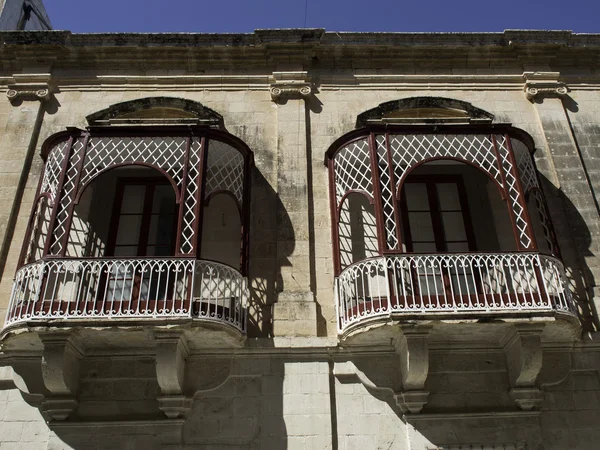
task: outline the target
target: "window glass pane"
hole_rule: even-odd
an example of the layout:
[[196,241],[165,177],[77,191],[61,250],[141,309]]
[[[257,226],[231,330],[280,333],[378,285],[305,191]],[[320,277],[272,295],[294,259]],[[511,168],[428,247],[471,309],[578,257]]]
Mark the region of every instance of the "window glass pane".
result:
[[424,242],[422,243],[413,243],[413,252],[418,253],[423,253],[436,252],[436,247],[435,243],[431,242],[432,243]]
[[122,202],[121,209],[121,213],[142,213],[144,202],[144,198],[146,186],[142,185],[127,185],[124,186]]
[[141,215],[128,215],[126,216],[121,216],[119,219],[119,223],[116,241],[116,245],[137,245],[140,233],[141,221],[142,218]]
[[431,273],[433,274],[421,275],[421,273],[418,277],[418,281],[421,295],[425,297],[426,296],[444,295],[443,279],[440,274]]
[[174,214],[176,205],[175,200],[175,194],[173,189],[171,185],[155,185],[154,195],[152,209],[152,213],[169,214]]
[[466,241],[466,236],[465,227],[463,219],[461,212],[442,212],[442,219],[445,238],[446,241]]
[[451,273],[450,275],[452,287],[456,295],[472,294],[476,292],[476,288],[473,277],[470,273],[466,273],[462,271],[458,273]]
[[455,242],[451,243],[447,243],[447,250],[450,252],[468,252],[469,250],[468,243],[466,242]]
[[174,239],[174,215],[152,215],[150,219],[148,239],[148,245],[155,245],[170,246]]
[[130,279],[125,279],[120,278],[109,280],[109,283],[106,295],[106,299],[109,301],[123,301],[131,299],[132,295],[132,291],[133,281]]
[[411,212],[407,215],[409,216],[409,220],[411,236],[413,241],[435,241],[431,216],[430,212]]
[[121,256],[125,257],[130,256],[137,256],[137,245],[133,246],[115,246],[114,252],[114,256]]
[[171,246],[163,246],[149,245],[147,248],[147,253],[146,251],[147,256],[172,256]]
[[436,185],[439,202],[440,209],[441,211],[454,210],[461,210],[460,200],[456,183],[437,183]]
[[425,183],[404,183],[403,189],[405,190],[407,207],[409,211],[429,211],[429,205],[427,192],[427,188]]

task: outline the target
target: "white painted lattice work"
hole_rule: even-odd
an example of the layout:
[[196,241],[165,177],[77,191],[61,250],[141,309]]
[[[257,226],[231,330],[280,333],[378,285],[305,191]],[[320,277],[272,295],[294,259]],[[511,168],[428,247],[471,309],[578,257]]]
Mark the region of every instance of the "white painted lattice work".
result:
[[338,207],[343,196],[350,191],[362,191],[373,197],[373,185],[371,169],[371,161],[368,141],[366,138],[354,142],[350,144],[338,151],[334,158],[335,182],[337,202]]

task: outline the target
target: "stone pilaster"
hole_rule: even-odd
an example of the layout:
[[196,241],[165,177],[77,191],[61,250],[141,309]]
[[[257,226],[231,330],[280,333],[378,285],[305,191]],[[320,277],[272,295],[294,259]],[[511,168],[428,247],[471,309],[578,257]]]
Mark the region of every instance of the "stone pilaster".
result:
[[278,283],[278,297],[274,310],[275,336],[315,336],[317,332],[316,305],[314,299],[309,236],[310,236],[309,197],[310,188],[309,184],[307,143],[307,105],[302,98],[308,84],[306,72],[276,72],[271,92],[275,91],[274,100],[277,100],[277,165],[278,169],[277,192],[280,200],[278,212],[277,255],[281,274]]
[[600,309],[600,300],[594,280],[600,278],[600,267],[596,267],[595,256],[600,248],[600,223],[598,219],[598,211],[589,177],[585,167],[566,111],[564,102],[568,101],[568,87],[559,81],[559,74],[553,72],[533,73],[525,72],[526,83],[524,89],[525,93],[535,91],[531,99],[537,112],[545,146],[542,157],[548,159],[549,171],[547,176],[556,189],[553,193],[558,199],[547,196],[553,222],[558,231],[562,256],[573,285],[577,286],[576,299],[580,301],[584,318],[592,316],[586,301],[594,299],[596,311]]
[[[8,85],[6,104],[0,107],[0,112],[7,108],[8,114],[0,114],[0,118],[7,117],[6,123],[0,123],[0,147],[2,151],[0,155],[0,189],[3,193],[0,197],[0,275],[6,270],[10,277],[3,277],[0,283],[0,298],[8,300],[12,284],[12,275],[16,269],[17,260],[30,212],[30,207],[41,170],[41,159],[34,156],[43,116],[50,94],[48,66],[30,73],[13,74],[13,82]],[[4,322],[4,311],[7,305],[0,302],[0,322]],[[8,258],[11,241],[13,245],[13,257]],[[21,208],[22,201],[26,206]]]

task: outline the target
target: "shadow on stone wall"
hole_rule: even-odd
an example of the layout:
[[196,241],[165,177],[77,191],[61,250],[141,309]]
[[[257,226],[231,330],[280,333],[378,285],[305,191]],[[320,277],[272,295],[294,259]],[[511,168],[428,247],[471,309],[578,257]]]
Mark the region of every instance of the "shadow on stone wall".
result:
[[555,229],[563,263],[564,263],[570,289],[577,307],[584,333],[600,330],[598,313],[593,302],[596,283],[594,274],[586,262],[596,256],[591,249],[592,240],[589,228],[584,218],[569,198],[561,189],[557,189],[549,180],[540,174],[540,179]]
[[277,298],[277,293],[282,291],[284,287],[280,274],[282,266],[286,264],[287,258],[294,250],[278,244],[278,240],[293,242],[295,237],[293,226],[285,208],[276,192],[258,169],[254,168],[252,175],[250,234],[250,262],[249,271],[250,301],[248,315],[248,337],[273,337],[273,306]]
[[[63,422],[50,422],[49,427],[57,436],[48,448],[80,450],[98,450],[113,449],[174,450],[243,448],[256,450],[265,449],[287,449],[288,437],[283,408],[283,383],[285,374],[285,360],[264,355],[231,355],[224,352],[223,355],[194,355],[188,358],[186,373],[187,394],[193,397],[193,405],[185,418],[169,419],[159,410],[156,401],[158,387],[152,376],[154,365],[152,359],[111,361],[107,358],[95,367],[101,377],[114,373],[123,377],[123,369],[127,366],[132,376],[128,379],[107,379],[94,383],[84,383],[79,392],[80,408],[87,409],[87,421],[77,422],[76,416]],[[93,372],[86,365],[83,376],[89,378]],[[88,414],[93,414],[96,418],[90,419]]]

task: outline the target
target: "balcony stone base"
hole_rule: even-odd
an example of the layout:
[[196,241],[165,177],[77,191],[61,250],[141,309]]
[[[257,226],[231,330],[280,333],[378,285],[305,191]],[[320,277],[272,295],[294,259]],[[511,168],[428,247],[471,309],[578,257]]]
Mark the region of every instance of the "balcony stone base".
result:
[[[147,326],[102,328],[82,327],[40,327],[15,330],[5,335],[3,341],[7,362],[13,367],[15,384],[21,391],[24,399],[31,405],[38,408],[48,422],[62,421],[87,422],[101,420],[161,420],[185,418],[192,407],[196,393],[217,388],[231,376],[231,352],[244,341],[218,323],[199,326],[176,324],[151,327]],[[206,354],[213,355],[211,364],[206,364]]]

